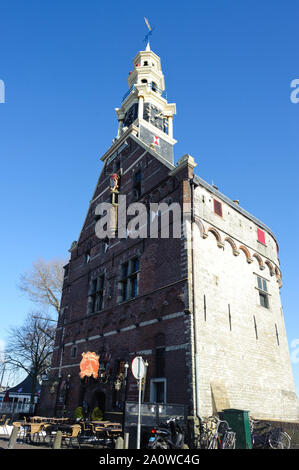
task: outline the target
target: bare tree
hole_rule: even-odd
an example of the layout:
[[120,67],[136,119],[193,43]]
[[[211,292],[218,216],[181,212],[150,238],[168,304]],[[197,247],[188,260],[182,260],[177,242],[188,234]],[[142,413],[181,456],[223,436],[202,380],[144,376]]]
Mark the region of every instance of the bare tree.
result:
[[5,362],[7,369],[13,371],[23,369],[32,379],[32,384],[31,403],[33,403],[36,389],[38,382],[42,375],[49,371],[54,344],[55,328],[48,319],[43,320],[39,318],[37,313],[29,313],[23,325],[19,327],[11,327],[9,331],[5,352]]
[[33,263],[33,268],[31,271],[21,275],[18,286],[21,291],[28,295],[29,299],[34,302],[49,307],[54,308],[57,314],[59,315],[60,301],[62,290],[64,272],[63,267],[66,263],[66,260],[56,259],[47,262],[42,259],[39,259]]

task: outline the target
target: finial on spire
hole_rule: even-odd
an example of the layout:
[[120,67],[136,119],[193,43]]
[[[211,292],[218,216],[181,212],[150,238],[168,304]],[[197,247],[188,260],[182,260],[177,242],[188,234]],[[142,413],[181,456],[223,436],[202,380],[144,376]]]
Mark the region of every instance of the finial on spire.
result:
[[149,30],[149,31],[146,35],[144,39],[144,43],[145,42],[147,43],[145,51],[146,49],[146,51],[150,50],[149,38],[152,34],[155,28],[151,28],[151,27],[146,17],[144,17],[145,22]]

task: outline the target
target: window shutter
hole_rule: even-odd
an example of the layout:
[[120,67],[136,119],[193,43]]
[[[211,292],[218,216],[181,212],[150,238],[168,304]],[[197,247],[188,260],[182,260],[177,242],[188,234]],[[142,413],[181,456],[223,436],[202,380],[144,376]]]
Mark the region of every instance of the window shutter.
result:
[[265,244],[265,232],[258,228],[257,230],[258,236],[258,241],[264,244]]
[[214,199],[214,212],[218,215],[222,217],[222,205],[218,200]]

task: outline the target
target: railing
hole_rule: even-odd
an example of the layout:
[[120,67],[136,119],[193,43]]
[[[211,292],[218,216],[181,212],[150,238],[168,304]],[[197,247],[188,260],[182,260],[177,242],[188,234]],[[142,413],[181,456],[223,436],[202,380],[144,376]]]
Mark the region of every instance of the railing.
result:
[[1,414],[20,413],[32,413],[34,410],[35,404],[25,403],[19,403],[15,402],[17,403],[0,403],[0,412]]
[[[149,82],[151,83],[147,83],[147,86],[151,88],[154,92],[158,93],[162,98],[167,99],[167,92],[160,89],[154,82]],[[124,95],[122,99],[122,102],[129,96],[132,91],[134,91],[135,85],[132,85],[132,86]]]
[[125,94],[122,99],[122,102],[125,100],[134,89],[134,85],[132,85],[132,86]]

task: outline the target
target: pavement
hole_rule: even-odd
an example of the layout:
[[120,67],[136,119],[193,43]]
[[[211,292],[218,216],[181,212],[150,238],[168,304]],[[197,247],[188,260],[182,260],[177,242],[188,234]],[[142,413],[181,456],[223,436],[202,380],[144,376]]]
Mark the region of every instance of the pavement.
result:
[[[39,443],[34,443],[30,444],[19,439],[18,439],[15,445],[14,449],[51,449],[51,447],[46,443],[47,444]],[[9,436],[5,435],[0,435],[0,449],[8,449],[9,440]]]

